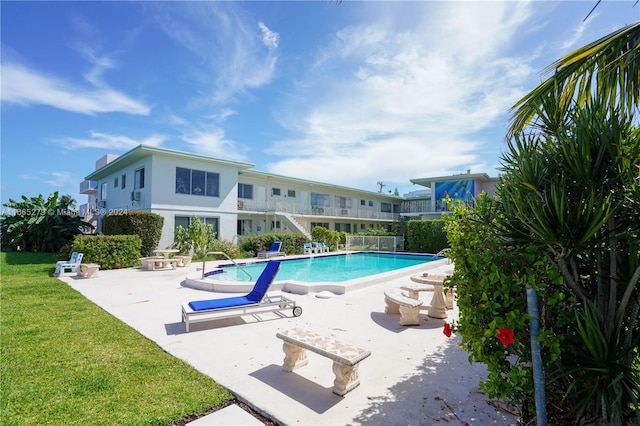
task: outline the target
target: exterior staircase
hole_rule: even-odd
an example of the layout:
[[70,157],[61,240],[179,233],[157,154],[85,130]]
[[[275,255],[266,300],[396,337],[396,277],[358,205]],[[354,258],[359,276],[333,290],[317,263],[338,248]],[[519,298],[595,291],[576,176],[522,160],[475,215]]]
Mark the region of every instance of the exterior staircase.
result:
[[304,235],[310,240],[312,239],[311,234],[298,222],[296,220],[291,214],[284,212],[277,212],[277,215],[285,218],[289,223],[292,227]]

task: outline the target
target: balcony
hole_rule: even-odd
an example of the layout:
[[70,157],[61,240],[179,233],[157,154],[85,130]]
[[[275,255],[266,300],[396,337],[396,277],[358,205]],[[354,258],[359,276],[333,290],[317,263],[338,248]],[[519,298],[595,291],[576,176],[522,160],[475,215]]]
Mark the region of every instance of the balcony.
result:
[[80,194],[93,195],[97,195],[98,186],[98,182],[96,181],[89,181],[85,180],[80,184],[80,188],[79,192]]
[[399,214],[387,212],[383,212],[364,209],[335,207],[301,205],[299,204],[279,201],[259,202],[255,200],[243,199],[238,201],[238,211],[264,214],[276,212],[288,213],[294,216],[304,216],[331,217],[347,219],[363,219],[393,221],[399,220]]

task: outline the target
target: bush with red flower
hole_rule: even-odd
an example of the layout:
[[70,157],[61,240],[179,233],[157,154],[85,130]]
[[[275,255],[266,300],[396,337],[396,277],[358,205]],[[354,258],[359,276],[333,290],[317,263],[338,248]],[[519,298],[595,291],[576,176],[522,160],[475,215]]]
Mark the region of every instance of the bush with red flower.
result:
[[479,386],[491,398],[504,399],[519,409],[519,413],[523,419],[535,418],[533,383],[531,368],[531,355],[526,296],[526,284],[544,289],[550,308],[541,320],[547,327],[540,337],[545,363],[558,359],[563,332],[553,333],[553,323],[567,324],[569,315],[562,307],[568,300],[556,284],[559,280],[559,272],[547,262],[540,260],[539,253],[515,248],[504,244],[495,231],[495,223],[498,213],[495,200],[481,193],[473,210],[463,205],[452,205],[453,214],[443,218],[451,249],[448,253],[455,265],[455,272],[444,284],[456,289],[459,317],[454,324],[445,324],[443,334],[457,333],[461,338],[461,347],[470,354],[470,360],[486,364],[489,376]]

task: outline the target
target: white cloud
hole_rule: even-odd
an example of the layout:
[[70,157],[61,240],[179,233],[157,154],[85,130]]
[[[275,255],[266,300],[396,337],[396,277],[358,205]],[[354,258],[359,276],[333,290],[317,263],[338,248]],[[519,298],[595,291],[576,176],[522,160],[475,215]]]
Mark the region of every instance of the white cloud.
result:
[[24,180],[31,180],[38,181],[42,183],[56,188],[77,184],[77,180],[73,178],[72,173],[65,171],[53,171],[51,172],[39,172],[35,174],[19,174],[18,177]]
[[259,22],[258,25],[262,33],[262,43],[271,49],[274,49],[278,47],[279,39],[279,34],[270,30],[263,22]]
[[149,6],[156,21],[160,27],[168,36],[200,58],[199,66],[192,71],[194,75],[199,75],[203,85],[212,87],[203,94],[210,103],[223,104],[236,100],[237,96],[249,94],[250,90],[263,86],[271,82],[276,69],[279,34],[271,30],[261,22],[257,25],[261,31],[258,35],[249,20],[239,12],[236,5],[230,2],[195,2],[181,3],[161,3]]
[[[491,144],[497,153],[502,143],[509,109],[524,93],[524,83],[535,73],[528,64],[530,52],[520,53],[511,45],[530,13],[531,4],[518,2],[440,3],[413,3],[405,10],[413,16],[389,18],[387,4],[374,3],[369,7],[378,8],[379,18],[338,30],[335,43],[315,56],[323,59],[313,64],[307,77],[299,87],[309,87],[308,95],[314,100],[303,105],[289,105],[290,109],[282,114],[284,124],[300,137],[275,142],[267,152],[285,158],[268,165],[271,172],[373,190],[377,181],[405,183],[412,178],[464,172],[468,167],[485,164],[477,154]],[[341,77],[331,79],[322,74],[325,69],[341,70]],[[490,140],[481,140],[477,132],[494,132]]]
[[83,114],[94,115],[99,113],[120,112],[138,115],[149,115],[150,107],[118,91],[103,85],[88,87],[82,87],[78,84],[47,75],[15,63],[2,63],[2,86],[1,96],[2,102],[24,105],[45,105],[64,110]]
[[182,134],[181,139],[188,144],[193,151],[198,153],[220,158],[237,161],[246,161],[246,153],[249,148],[238,145],[236,142],[225,138],[225,133],[222,128],[215,126],[208,126],[207,128],[195,129],[191,129]]
[[128,136],[116,135],[92,131],[89,138],[73,138],[71,137],[59,139],[54,139],[51,141],[69,150],[74,150],[82,148],[94,148],[116,150],[127,151],[141,144],[145,145],[158,147],[162,145],[166,139],[166,136],[156,134],[140,139],[134,139]]

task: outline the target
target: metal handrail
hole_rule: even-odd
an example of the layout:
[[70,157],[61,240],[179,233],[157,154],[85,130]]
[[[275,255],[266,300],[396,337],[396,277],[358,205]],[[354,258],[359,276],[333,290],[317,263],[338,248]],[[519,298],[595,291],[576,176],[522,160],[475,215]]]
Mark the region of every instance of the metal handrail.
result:
[[252,281],[252,278],[250,274],[243,268],[239,265],[230,257],[224,252],[221,252],[218,251],[214,252],[206,252],[203,258],[202,277],[203,278],[205,278],[205,264],[207,256],[211,254],[218,254],[223,255],[237,267],[241,270],[246,274],[248,275],[250,281]]

